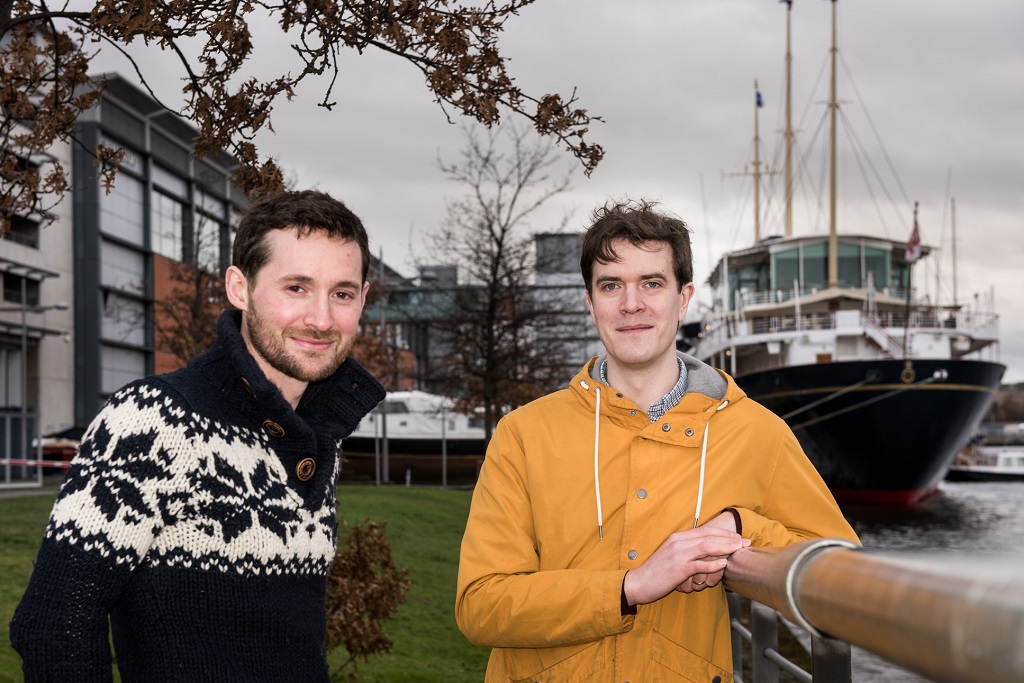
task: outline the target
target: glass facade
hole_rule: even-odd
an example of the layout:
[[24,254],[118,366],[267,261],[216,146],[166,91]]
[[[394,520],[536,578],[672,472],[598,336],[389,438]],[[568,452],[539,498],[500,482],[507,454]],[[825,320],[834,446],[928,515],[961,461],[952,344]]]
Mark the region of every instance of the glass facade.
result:
[[139,351],[103,345],[101,349],[101,375],[100,390],[106,397],[130,382],[146,376],[146,353]]
[[[114,75],[105,91],[98,117],[83,122],[82,135],[86,147],[100,143],[127,151],[111,192],[106,192],[93,172],[81,177],[80,204],[74,215],[76,250],[85,266],[75,269],[76,304],[75,365],[75,421],[88,424],[111,393],[132,380],[181,365],[160,343],[157,328],[163,308],[158,305],[176,285],[174,263],[198,263],[205,269],[219,273],[229,259],[223,249],[231,238],[229,230],[237,210],[245,206],[245,197],[226,181],[233,162],[225,153],[201,159],[190,159],[195,131],[163,110],[146,93]],[[87,152],[74,147],[78,167],[91,167],[91,159],[76,156]]]
[[152,196],[151,229],[151,247],[154,252],[176,261],[184,260],[183,242],[185,227],[185,208],[182,203],[171,197],[160,192],[154,192]]
[[145,246],[145,184],[122,170],[117,176],[116,182],[109,193],[100,188],[100,228],[103,233],[139,246]]
[[[736,308],[735,298],[738,291],[745,304],[771,303],[784,301],[792,297],[796,286],[803,293],[820,291],[828,286],[828,246],[826,240],[816,241],[812,240],[781,245],[770,251],[770,259],[763,253],[743,256],[744,261],[737,259],[730,264],[728,287],[730,295],[728,306],[731,311]],[[897,295],[906,288],[907,269],[905,264],[893,262],[891,247],[867,238],[855,241],[839,240],[837,252],[838,282],[840,287],[866,288],[870,285],[876,290]]]

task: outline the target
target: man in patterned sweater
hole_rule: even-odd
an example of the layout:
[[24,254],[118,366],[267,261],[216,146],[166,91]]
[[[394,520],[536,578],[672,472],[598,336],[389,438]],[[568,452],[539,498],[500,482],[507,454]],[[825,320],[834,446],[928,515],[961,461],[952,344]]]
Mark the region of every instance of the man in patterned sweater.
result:
[[238,310],[225,311],[217,322],[217,343],[181,371],[133,382],[114,394],[90,426],[58,495],[29,585],[10,625],[11,642],[21,655],[26,681],[112,681],[108,621],[122,681],[327,681],[324,604],[326,579],[336,548],[335,488],[341,441],[384,396],[383,388],[349,354],[367,291],[368,239],[360,220],[340,202],[321,192],[287,192],[252,205],[239,226],[226,279],[228,298]]

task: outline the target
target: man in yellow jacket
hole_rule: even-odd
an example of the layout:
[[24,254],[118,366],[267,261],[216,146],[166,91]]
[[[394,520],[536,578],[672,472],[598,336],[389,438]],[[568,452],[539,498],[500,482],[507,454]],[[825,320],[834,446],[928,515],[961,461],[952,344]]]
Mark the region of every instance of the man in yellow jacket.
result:
[[458,626],[472,643],[493,647],[487,670],[487,682],[603,683],[680,681],[726,683],[732,681],[729,619],[722,578],[729,554],[745,546],[785,545],[817,537],[857,538],[785,422],[746,396],[729,376],[675,350],[676,332],[693,296],[692,257],[686,224],[641,201],[599,208],[583,240],[581,264],[589,310],[608,355],[590,360],[565,389],[532,402],[506,416],[497,426],[476,488],[461,551],[456,608]]

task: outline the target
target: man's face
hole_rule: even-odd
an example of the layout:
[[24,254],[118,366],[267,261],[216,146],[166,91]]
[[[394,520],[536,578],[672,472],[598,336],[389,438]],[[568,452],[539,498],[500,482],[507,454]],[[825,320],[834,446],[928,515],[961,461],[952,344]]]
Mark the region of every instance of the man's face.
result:
[[330,238],[323,232],[315,231],[299,239],[296,229],[271,230],[264,238],[269,248],[270,260],[249,280],[234,266],[228,273],[229,300],[244,312],[242,333],[249,349],[269,379],[279,387],[287,397],[304,390],[306,383],[325,379],[334,373],[347,357],[355,338],[368,284],[362,282],[362,255],[356,242]]
[[694,289],[692,283],[687,283],[681,290],[674,274],[671,246],[664,242],[647,242],[638,247],[625,240],[616,240],[612,245],[619,262],[594,263],[592,289],[587,295],[587,302],[599,336],[608,354],[610,365],[624,371],[675,366],[675,342],[678,326],[685,316]]

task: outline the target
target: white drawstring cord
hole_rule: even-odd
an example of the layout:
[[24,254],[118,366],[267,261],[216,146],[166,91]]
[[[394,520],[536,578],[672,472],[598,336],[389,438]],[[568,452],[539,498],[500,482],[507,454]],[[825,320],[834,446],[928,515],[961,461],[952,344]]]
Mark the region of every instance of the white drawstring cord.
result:
[[[699,486],[693,528],[697,528],[701,511],[705,476],[706,457],[710,422],[710,416],[705,426],[701,454],[699,478]],[[729,401],[725,400],[717,407],[716,412],[722,409],[728,405]]]
[[595,489],[599,534],[599,539],[603,539],[603,516],[599,475],[599,443],[601,392],[600,387],[595,386],[596,403],[595,410],[594,458],[594,469]]

